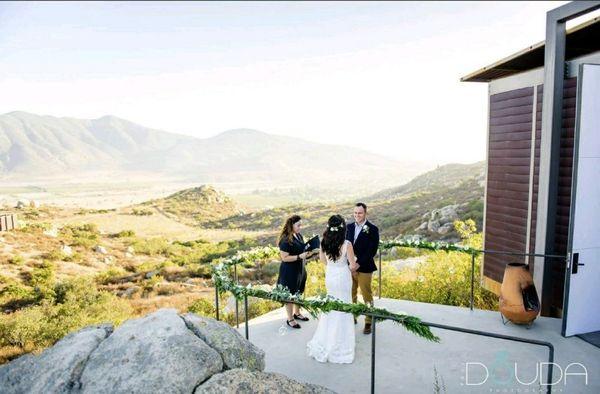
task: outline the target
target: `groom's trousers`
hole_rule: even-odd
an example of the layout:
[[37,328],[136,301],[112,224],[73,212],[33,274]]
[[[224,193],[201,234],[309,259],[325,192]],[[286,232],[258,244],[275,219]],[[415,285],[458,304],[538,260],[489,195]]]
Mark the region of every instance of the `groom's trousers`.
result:
[[[357,275],[353,275],[352,280],[352,299],[353,303],[357,303],[357,291],[359,287],[364,301],[364,302],[372,306],[373,306],[373,299],[371,285],[372,277],[372,273],[367,273],[357,272]],[[365,319],[365,323],[370,325],[371,321],[371,317],[366,315]]]

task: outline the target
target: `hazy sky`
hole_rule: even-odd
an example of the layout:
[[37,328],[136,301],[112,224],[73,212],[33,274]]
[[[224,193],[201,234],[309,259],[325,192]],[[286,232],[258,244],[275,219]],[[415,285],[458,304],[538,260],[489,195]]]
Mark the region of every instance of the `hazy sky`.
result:
[[429,3],[255,2],[50,3],[0,3],[0,113],[21,110],[48,115],[93,118],[111,114],[151,127],[204,138],[232,128],[252,128],[275,134],[296,136],[316,141],[357,146],[400,159],[445,162],[471,162],[485,158],[487,84],[459,83],[459,77],[545,38],[545,12],[566,2]]

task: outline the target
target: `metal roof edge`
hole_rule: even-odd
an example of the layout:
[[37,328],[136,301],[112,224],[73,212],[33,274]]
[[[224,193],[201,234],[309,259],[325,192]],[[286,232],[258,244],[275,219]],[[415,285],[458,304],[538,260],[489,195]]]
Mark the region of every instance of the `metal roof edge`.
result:
[[[490,82],[490,79],[473,79],[483,72],[497,67],[511,60],[512,60],[545,46],[545,40],[543,40],[503,58],[489,65],[468,74],[460,78],[460,82]],[[571,28],[566,31],[566,36],[596,23],[600,22],[600,17],[596,17]],[[518,72],[526,71],[525,69]]]

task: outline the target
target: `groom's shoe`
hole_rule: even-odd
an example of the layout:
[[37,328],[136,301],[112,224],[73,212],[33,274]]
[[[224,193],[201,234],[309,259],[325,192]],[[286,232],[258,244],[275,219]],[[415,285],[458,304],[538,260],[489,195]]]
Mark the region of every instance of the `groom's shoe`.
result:
[[371,323],[366,323],[363,331],[364,334],[371,334]]

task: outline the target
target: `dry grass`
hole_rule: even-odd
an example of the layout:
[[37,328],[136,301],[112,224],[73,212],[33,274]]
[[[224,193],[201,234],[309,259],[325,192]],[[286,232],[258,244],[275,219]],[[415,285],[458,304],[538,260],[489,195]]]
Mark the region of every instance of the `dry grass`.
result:
[[[53,278],[58,283],[74,278],[91,277],[97,289],[107,291],[129,306],[131,317],[144,315],[160,308],[174,308],[181,312],[187,312],[189,307],[200,297],[211,300],[214,293],[207,275],[209,260],[231,252],[232,248],[248,248],[248,242],[224,242],[239,239],[250,234],[253,239],[257,234],[245,231],[213,230],[204,230],[186,225],[159,213],[147,216],[124,215],[125,208],[90,212],[89,210],[48,207],[29,212],[25,227],[9,232],[0,234],[0,306],[5,314],[26,312],[35,307],[37,301],[31,296],[36,294],[34,279],[36,269],[50,264]],[[25,342],[17,346],[8,343],[0,347],[0,364],[32,350]],[[140,245],[149,247],[158,242],[155,237],[163,238],[166,246],[161,253],[143,253],[134,249]],[[98,244],[106,249],[106,254],[96,250]],[[48,295],[53,291],[49,286]]]
[[[34,346],[30,344],[30,345],[24,347],[14,346],[10,346],[0,347],[0,365],[10,361],[22,355],[22,354],[29,353],[35,350]],[[33,353],[39,353],[38,351]]]
[[141,216],[128,214],[129,209],[122,209],[115,212],[111,212],[100,214],[88,214],[82,215],[64,216],[54,221],[57,226],[70,225],[76,225],[84,223],[90,223],[94,224],[102,231],[106,233],[117,233],[124,230],[133,230],[137,236],[144,238],[156,238],[161,237],[170,240],[175,240],[186,241],[198,239],[204,239],[215,242],[238,239],[245,237],[255,237],[263,234],[258,232],[238,230],[226,230],[204,229],[187,225],[166,216],[154,208],[150,208],[154,213],[153,215]]
[[161,308],[175,308],[181,313],[187,312],[190,305],[196,300],[201,297],[208,298],[214,295],[213,290],[211,289],[202,289],[197,291],[165,296],[156,296],[149,298],[135,298],[130,301],[135,314],[141,316]]

